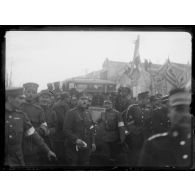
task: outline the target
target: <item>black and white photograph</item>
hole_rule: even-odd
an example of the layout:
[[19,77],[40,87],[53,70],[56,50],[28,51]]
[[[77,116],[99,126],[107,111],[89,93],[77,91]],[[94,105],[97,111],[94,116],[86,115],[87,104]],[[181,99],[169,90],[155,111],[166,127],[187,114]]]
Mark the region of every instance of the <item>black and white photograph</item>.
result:
[[192,67],[192,34],[184,29],[163,28],[163,30],[157,27],[150,28],[112,27],[105,26],[101,27],[44,27],[26,27],[6,30],[4,37],[4,60],[5,107],[4,136],[4,152],[2,168],[6,170],[190,170],[194,168],[194,148],[193,117],[191,113],[192,94],[193,90]]

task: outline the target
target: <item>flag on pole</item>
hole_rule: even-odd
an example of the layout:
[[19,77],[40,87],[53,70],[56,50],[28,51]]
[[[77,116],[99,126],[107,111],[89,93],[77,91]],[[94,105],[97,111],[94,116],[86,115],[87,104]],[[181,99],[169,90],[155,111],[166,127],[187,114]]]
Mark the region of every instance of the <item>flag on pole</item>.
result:
[[140,36],[138,34],[137,38],[134,43],[135,45],[134,53],[133,57],[133,61],[131,65],[131,70],[130,75],[132,76],[134,70],[136,69],[140,71],[139,65],[140,67],[141,61],[139,51],[140,40]]
[[190,78],[190,76],[188,70],[179,66],[178,64],[170,63],[169,59],[167,63],[167,68],[165,72],[165,77],[168,82],[174,87],[177,88],[181,88],[185,87],[185,86]]
[[136,69],[140,64],[141,63],[139,51],[140,41],[140,35],[138,35],[137,38],[134,43],[135,43],[134,55],[133,58],[133,64],[135,65]]

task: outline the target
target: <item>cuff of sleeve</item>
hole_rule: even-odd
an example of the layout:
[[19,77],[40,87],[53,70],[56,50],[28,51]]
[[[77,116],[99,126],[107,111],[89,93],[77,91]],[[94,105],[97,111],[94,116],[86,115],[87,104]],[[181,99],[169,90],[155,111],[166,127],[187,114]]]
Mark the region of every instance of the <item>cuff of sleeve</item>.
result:
[[124,126],[124,122],[122,121],[120,122],[118,122],[118,127],[123,127]]
[[33,135],[35,131],[34,127],[32,126],[31,128],[27,130],[26,135],[29,136]]

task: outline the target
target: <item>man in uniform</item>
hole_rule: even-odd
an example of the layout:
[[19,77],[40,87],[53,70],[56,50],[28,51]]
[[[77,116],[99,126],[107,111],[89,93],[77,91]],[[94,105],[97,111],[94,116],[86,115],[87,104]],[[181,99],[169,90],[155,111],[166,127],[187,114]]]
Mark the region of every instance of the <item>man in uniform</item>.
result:
[[156,109],[156,99],[154,95],[153,94],[150,98],[150,106],[152,110]]
[[75,108],[77,105],[78,99],[76,95],[72,95],[70,100],[70,104],[69,105],[70,109]]
[[60,94],[61,93],[60,86],[60,82],[55,82],[54,84],[54,88],[53,93],[56,94]]
[[56,158],[55,154],[54,154],[44,142],[43,140],[38,134],[25,113],[20,110],[20,108],[21,104],[25,101],[24,99],[23,92],[23,88],[13,88],[11,89],[7,89],[6,92],[5,114],[5,165],[12,167],[19,166],[25,166],[25,163],[23,157],[22,144],[24,136],[25,137],[30,137],[35,144],[39,147],[39,149],[44,151],[47,155],[50,160],[52,157]]
[[[22,111],[26,113],[30,120],[33,126],[36,130],[40,136],[45,137],[43,136],[47,136],[48,132],[48,130],[44,112],[42,108],[38,105],[34,103],[34,99],[37,98],[37,94],[38,84],[34,83],[26,83],[23,85],[24,89],[24,93],[26,97],[26,102],[22,104],[22,108],[21,106]],[[31,138],[26,138],[23,143],[24,157],[25,163],[28,165],[36,166],[43,165],[47,159],[45,155],[33,144]]]
[[138,100],[139,104],[133,104],[128,107],[127,110],[122,113],[125,124],[129,132],[129,135],[127,135],[126,141],[129,147],[129,162],[130,166],[137,166],[139,155],[140,152],[144,141],[150,134],[150,132],[151,108],[148,108],[149,96],[148,97],[149,92],[144,92],[139,94],[138,95]]
[[131,90],[129,88],[125,87],[120,87],[118,91],[118,94],[116,98],[115,105],[115,109],[119,111],[120,112],[122,112],[127,109],[127,108],[131,103],[130,98],[131,100]]
[[52,83],[48,83],[47,86],[47,87],[49,91],[53,91],[53,88]]
[[168,96],[164,96],[161,100],[162,104],[161,102],[161,108],[160,106],[155,108],[156,109],[152,110],[151,123],[151,133],[150,137],[151,136],[155,134],[162,133],[166,131],[167,131],[170,126],[170,122],[168,116],[167,117],[168,113],[168,107],[166,102],[168,101]]
[[191,116],[189,112],[189,106],[191,102],[191,97],[189,91],[182,89],[175,89],[170,91],[169,100],[169,116],[171,123],[171,128],[166,132],[160,134],[156,134],[149,138],[145,143],[140,156],[140,161],[139,165],[145,167],[157,167],[164,168],[169,167],[169,168],[173,167],[180,168],[190,168],[192,165],[192,143],[191,145],[192,129]]
[[[124,123],[122,119],[121,113],[114,109],[111,100],[108,99],[104,101],[104,105],[105,111],[101,113],[101,117],[98,123],[99,128],[98,128],[96,136],[97,146],[97,150],[96,154],[98,154],[100,159],[101,160],[103,156],[108,160],[103,162],[107,162],[110,161],[110,163],[106,165],[121,166],[127,166],[127,157],[125,139],[125,128]],[[98,165],[102,166],[101,165],[101,161],[99,163],[97,158]]]
[[95,151],[96,147],[95,145],[94,130],[93,122],[90,113],[87,108],[88,108],[88,97],[81,95],[79,98],[77,107],[67,112],[64,122],[63,130],[67,139],[66,148],[68,164],[72,166],[88,166],[90,157],[92,151]]
[[[51,101],[52,93],[50,91],[46,90],[42,90],[39,94],[39,104],[41,108],[42,108],[44,112],[47,125],[48,129],[48,133],[45,137],[44,135],[44,139],[49,146],[53,149],[54,149],[54,144],[52,138],[55,133],[57,124],[57,115],[55,111],[53,109]],[[55,150],[54,150],[56,154],[57,154]]]
[[57,121],[56,122],[56,131],[53,137],[55,149],[55,151],[58,157],[58,162],[63,165],[66,163],[65,154],[65,137],[63,131],[63,125],[65,116],[67,112],[70,108],[69,109],[70,96],[68,92],[63,92],[60,97],[60,99],[55,105],[54,103],[53,109],[56,114]]

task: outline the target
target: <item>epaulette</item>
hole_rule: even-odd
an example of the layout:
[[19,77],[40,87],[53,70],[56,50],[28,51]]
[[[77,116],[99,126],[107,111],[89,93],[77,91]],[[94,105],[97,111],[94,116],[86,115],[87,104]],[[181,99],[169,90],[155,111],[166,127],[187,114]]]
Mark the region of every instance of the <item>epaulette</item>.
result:
[[157,107],[159,108],[155,108],[154,111],[162,110],[161,109],[161,107]]
[[24,114],[24,112],[22,110],[16,109],[15,110],[16,112]]
[[119,113],[119,111],[115,109],[112,109],[113,111]]
[[77,109],[77,107],[75,107],[69,110],[70,111],[76,111]]
[[166,132],[162,133],[156,134],[148,138],[148,141],[151,141],[157,138],[167,136],[168,134],[168,132]]
[[128,111],[133,108],[139,106],[138,104],[132,104],[128,106],[127,111]]
[[23,115],[24,116],[26,116],[26,113],[21,110],[17,109],[14,111],[16,112]]
[[39,105],[32,103],[25,102],[24,104],[23,102],[23,106],[28,105],[33,106],[37,108],[42,110],[42,109]]

